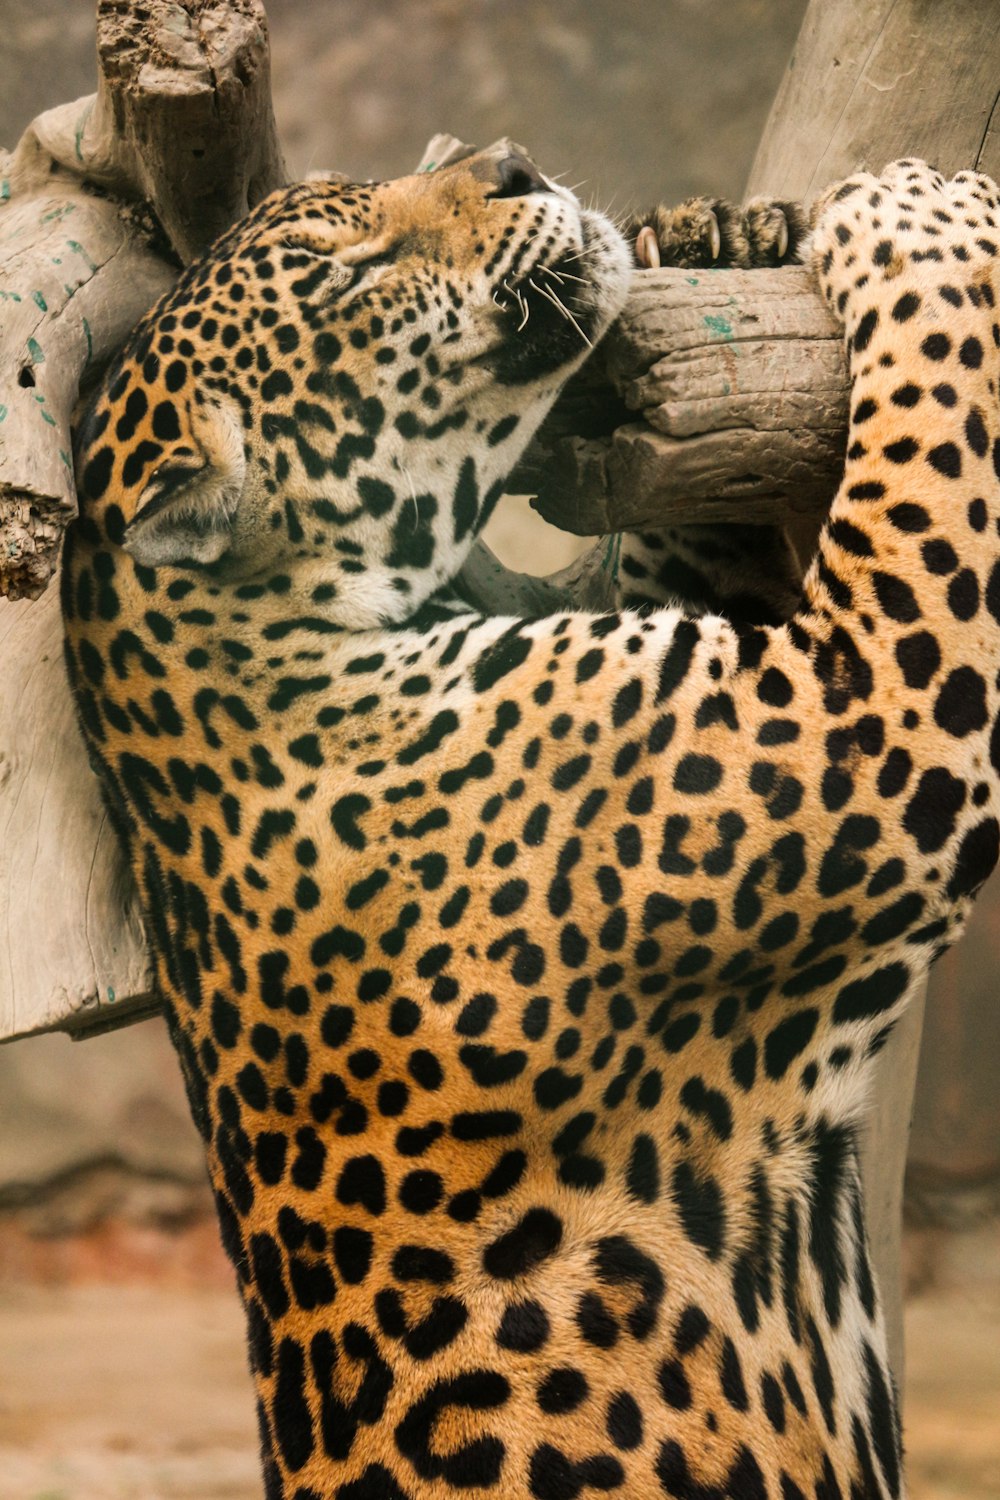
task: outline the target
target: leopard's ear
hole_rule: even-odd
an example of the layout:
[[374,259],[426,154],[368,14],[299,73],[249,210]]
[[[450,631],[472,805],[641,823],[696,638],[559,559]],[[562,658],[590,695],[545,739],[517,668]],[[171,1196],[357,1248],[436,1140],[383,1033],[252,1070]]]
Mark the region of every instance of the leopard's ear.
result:
[[140,564],[150,567],[177,565],[187,563],[206,565],[220,560],[232,541],[232,521],[244,486],[247,463],[237,429],[224,413],[217,411],[197,436],[191,433],[166,451],[148,477],[139,496],[135,516],[126,526],[122,545]]

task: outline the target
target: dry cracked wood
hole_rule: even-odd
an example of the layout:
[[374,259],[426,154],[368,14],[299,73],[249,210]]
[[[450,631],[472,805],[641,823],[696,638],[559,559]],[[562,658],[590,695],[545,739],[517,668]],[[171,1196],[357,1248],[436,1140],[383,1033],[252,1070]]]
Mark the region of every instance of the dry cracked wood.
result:
[[0,554],[0,591],[13,598],[38,596],[49,582],[62,532],[76,511],[71,458],[70,418],[80,388],[120,344],[138,317],[172,281],[175,274],[151,248],[139,217],[112,200],[93,194],[78,177],[55,166],[34,138],[26,137],[13,158],[0,159]]

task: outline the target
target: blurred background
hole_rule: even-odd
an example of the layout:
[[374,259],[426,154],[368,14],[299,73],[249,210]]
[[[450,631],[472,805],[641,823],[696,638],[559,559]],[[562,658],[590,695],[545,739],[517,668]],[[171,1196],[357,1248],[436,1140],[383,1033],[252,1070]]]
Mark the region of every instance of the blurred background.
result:
[[[164,1029],[156,1020],[81,1044],[50,1036],[0,1049],[0,1500],[260,1500],[254,1425],[238,1304],[216,1234],[200,1153]],[[509,134],[589,201],[612,211],[704,192],[739,198],[770,103],[794,44],[804,0],[370,0],[269,0],[275,110],[291,174],[330,167],[363,177],[396,175],[415,166],[430,135],[443,130],[479,145]],[[965,943],[937,967],[932,985],[907,1180],[907,1428],[911,1500],[997,1500],[1000,1495],[1000,983],[1000,893],[981,901]],[[10,147],[33,115],[95,86],[91,0],[0,0],[0,144]],[[517,502],[500,507],[489,539],[510,565],[545,572],[562,565],[578,547]]]

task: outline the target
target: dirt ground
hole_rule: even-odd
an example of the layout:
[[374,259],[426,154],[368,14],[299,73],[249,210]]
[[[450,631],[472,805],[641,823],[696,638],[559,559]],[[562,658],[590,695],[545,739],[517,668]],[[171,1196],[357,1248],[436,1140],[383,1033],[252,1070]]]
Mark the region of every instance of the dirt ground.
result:
[[[239,1306],[210,1222],[204,1220],[180,1234],[121,1226],[74,1237],[30,1242],[17,1231],[0,1230],[3,1245],[0,1290],[0,1500],[261,1500],[250,1382],[246,1371]],[[912,1294],[907,1305],[906,1415],[910,1500],[996,1500],[1000,1493],[1000,1238],[995,1225],[971,1234],[910,1235],[907,1247]]]

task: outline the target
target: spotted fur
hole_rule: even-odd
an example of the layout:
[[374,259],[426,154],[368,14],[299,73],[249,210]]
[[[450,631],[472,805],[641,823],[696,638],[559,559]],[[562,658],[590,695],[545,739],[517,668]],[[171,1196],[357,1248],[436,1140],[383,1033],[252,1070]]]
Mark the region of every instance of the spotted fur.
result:
[[849,180],[824,200],[813,252],[824,295],[845,323],[853,396],[845,475],[791,620],[763,622],[744,581],[769,570],[766,534],[682,532],[626,542],[622,612],[531,620],[470,616],[451,585],[530,433],[585,350],[573,323],[594,340],[622,305],[629,265],[616,233],[519,160],[478,157],[438,174],[365,187],[308,184],[276,194],[224,238],[141,325],[82,420],[77,455],[81,508],[63,569],[67,656],[84,732],[140,886],[157,972],[246,1310],[269,1500],[439,1500],[440,1496],[718,1500],[884,1500],[901,1495],[900,1440],[879,1299],[866,1248],[855,1138],[873,1064],[916,978],[961,929],[972,896],[997,859],[998,485],[996,187],[968,173],[947,182],[917,162]]

